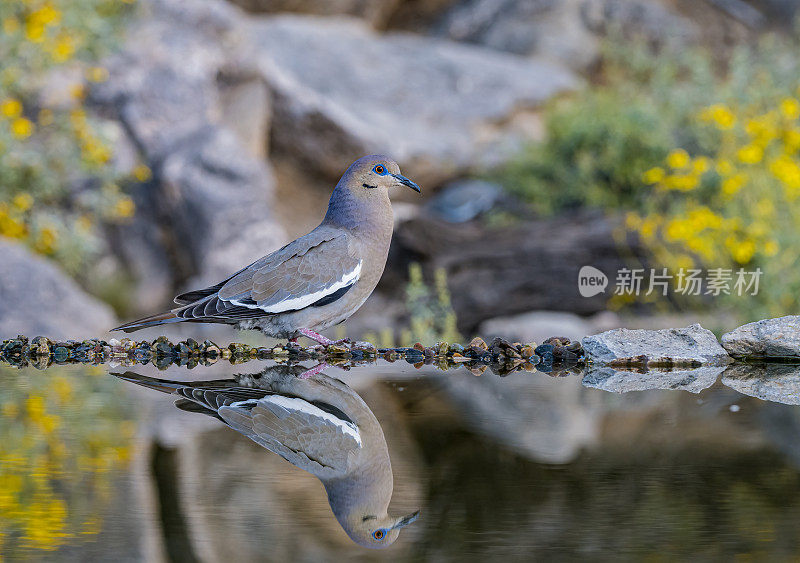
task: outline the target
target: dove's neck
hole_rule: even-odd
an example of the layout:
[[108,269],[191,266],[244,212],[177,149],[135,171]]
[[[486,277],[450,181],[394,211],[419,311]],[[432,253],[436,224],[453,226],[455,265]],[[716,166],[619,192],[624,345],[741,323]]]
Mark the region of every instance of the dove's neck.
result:
[[355,194],[350,189],[337,185],[330,199],[328,207],[323,223],[340,227],[353,231],[363,231],[373,233],[387,231],[390,237],[393,226],[393,215],[390,201],[384,189],[382,194],[377,193],[363,194]]

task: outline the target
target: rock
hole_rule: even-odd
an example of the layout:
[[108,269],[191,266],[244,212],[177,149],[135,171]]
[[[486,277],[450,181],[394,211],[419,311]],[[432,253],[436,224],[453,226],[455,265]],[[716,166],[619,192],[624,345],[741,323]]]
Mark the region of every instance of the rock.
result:
[[115,316],[109,307],[85,293],[79,286],[53,263],[31,253],[23,246],[0,237],[0,253],[3,257],[3,266],[0,270],[0,339],[10,338],[20,334],[30,336],[43,335],[53,339],[79,339],[97,337],[105,333],[116,324]]
[[500,162],[518,149],[513,132],[515,117],[534,110],[552,96],[578,86],[576,76],[560,66],[446,41],[404,34],[377,35],[358,20],[344,18],[326,19],[296,16],[280,16],[259,20],[251,26],[254,44],[252,55],[275,96],[271,143],[277,152],[291,155],[306,167],[330,178],[339,178],[344,165],[364,154],[382,152],[393,156],[403,167],[404,172],[426,187],[488,164]]
[[138,212],[131,223],[114,228],[109,237],[113,251],[125,264],[136,285],[136,296],[130,300],[143,312],[162,308],[176,292],[188,285],[214,283],[283,243],[285,236],[270,212],[274,185],[271,172],[264,160],[270,111],[268,91],[262,79],[243,63],[244,16],[226,2],[208,1],[149,0],[142,9],[143,17],[131,25],[124,49],[108,61],[110,80],[93,88],[90,98],[96,108],[119,121],[154,174],[151,180],[132,189]]
[[269,14],[286,13],[295,13],[325,16],[347,15],[361,18],[375,26],[381,26],[385,24],[401,0],[232,0],[232,2],[248,12]]
[[504,197],[503,189],[496,184],[481,180],[473,179],[466,179],[449,183],[432,199],[426,205],[427,210],[435,214],[442,219],[451,223],[460,223],[469,221],[490,210]]
[[455,40],[471,42],[522,55],[533,55],[557,61],[577,70],[583,70],[599,55],[599,39],[611,30],[617,30],[626,35],[640,35],[655,43],[686,41],[697,33],[692,22],[654,0],[470,0],[455,5],[441,19],[437,27],[438,33]]
[[678,369],[674,370],[652,369],[642,372],[615,369],[610,367],[602,367],[590,366],[582,380],[582,385],[610,392],[619,393],[657,389],[684,390],[694,393],[698,393],[714,384],[721,373],[725,371],[725,366],[702,367],[693,369]]
[[722,376],[722,383],[740,393],[767,401],[795,405],[800,405],[800,365],[792,365],[772,363],[759,365],[743,364],[735,364],[728,367]]
[[[429,277],[440,267],[446,271],[453,304],[461,333],[476,333],[481,322],[489,319],[539,310],[554,311],[567,311],[581,315],[588,315],[607,309],[606,303],[612,289],[588,298],[581,296],[578,290],[578,274],[582,265],[591,265],[603,271],[612,281],[618,270],[628,263],[613,235],[616,222],[604,216],[588,214],[575,214],[574,216],[542,220],[520,220],[505,228],[491,228],[478,221],[460,224],[450,224],[423,215],[400,224],[396,228],[388,263],[379,287],[388,294],[401,294],[408,280],[408,261],[419,262]],[[625,251],[637,256],[645,255],[639,241],[629,239]]]
[[481,324],[478,332],[487,338],[498,336],[511,341],[540,343],[552,336],[564,336],[575,342],[593,332],[591,323],[572,313],[545,311],[535,311],[518,315],[489,319]]
[[800,357],[800,316],[786,316],[784,317],[763,320],[743,325],[723,335],[721,341],[723,346],[731,356],[737,357],[792,358]]
[[651,361],[666,359],[675,364],[697,363],[706,366],[728,365],[732,360],[719,343],[713,333],[696,323],[685,328],[656,330],[642,330],[616,329],[584,338],[582,342],[587,359],[597,365],[606,365],[612,362],[626,362],[644,356]]

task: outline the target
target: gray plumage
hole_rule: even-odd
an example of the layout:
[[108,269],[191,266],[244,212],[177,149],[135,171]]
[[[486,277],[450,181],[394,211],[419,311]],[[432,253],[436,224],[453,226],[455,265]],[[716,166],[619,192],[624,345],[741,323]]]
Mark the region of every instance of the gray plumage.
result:
[[357,310],[371,294],[383,273],[393,230],[393,217],[389,194],[390,187],[406,186],[420,192],[417,185],[400,174],[399,166],[385,155],[372,155],[361,158],[351,165],[337,184],[331,196],[326,214],[320,225],[311,232],[253,263],[214,286],[181,294],[175,298],[178,308],[114,328],[129,332],[150,326],[176,322],[226,323],[245,329],[258,329],[269,336],[295,338],[300,334],[312,335],[345,320]]
[[339,523],[352,539],[365,547],[380,548],[388,546],[396,540],[400,529],[416,520],[417,512],[401,518],[390,517],[387,511],[393,489],[392,471],[384,434],[375,416],[359,395],[341,381],[322,374],[317,374],[307,379],[298,378],[294,372],[303,370],[302,366],[272,366],[255,376],[239,376],[235,379],[203,382],[182,382],[154,379],[131,372],[114,375],[126,380],[149,388],[179,396],[175,405],[184,410],[203,413],[215,417],[260,445],[320,479],[326,490],[331,508]]

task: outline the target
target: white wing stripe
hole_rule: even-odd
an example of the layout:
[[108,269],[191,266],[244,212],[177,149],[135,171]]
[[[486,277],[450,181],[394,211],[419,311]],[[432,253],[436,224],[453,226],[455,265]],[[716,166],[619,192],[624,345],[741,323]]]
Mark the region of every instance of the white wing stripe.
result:
[[267,313],[279,313],[291,310],[298,310],[311,305],[327,296],[332,294],[341,289],[353,284],[359,279],[363,261],[359,261],[355,268],[350,272],[345,274],[340,280],[331,285],[313,293],[285,299],[268,307],[262,307],[256,304],[248,304],[232,299],[230,303],[254,309],[260,309]]
[[[265,402],[269,402],[290,411],[297,411],[305,413],[332,423],[336,426],[344,433],[350,436],[357,442],[359,447],[363,446],[358,428],[352,423],[341,419],[331,414],[300,398],[287,397],[279,395],[268,395],[259,400]],[[231,406],[248,406],[252,404],[253,400],[249,400],[232,403]]]

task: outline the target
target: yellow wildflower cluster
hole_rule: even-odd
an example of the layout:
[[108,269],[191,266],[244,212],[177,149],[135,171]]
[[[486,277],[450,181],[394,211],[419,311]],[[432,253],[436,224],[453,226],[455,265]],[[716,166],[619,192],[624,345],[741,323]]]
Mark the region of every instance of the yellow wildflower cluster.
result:
[[[149,176],[149,168],[140,166],[126,179],[111,167],[112,149],[109,141],[83,106],[87,85],[108,79],[108,71],[90,58],[114,45],[128,7],[118,0],[26,0],[0,3],[0,150],[0,235],[21,240],[35,251],[52,256],[69,270],[75,271],[101,246],[95,229],[101,220],[116,221],[130,218],[135,210],[132,200],[119,189],[113,192],[91,187],[77,195],[69,184],[80,178],[96,178],[90,186],[119,185],[120,181],[135,182]],[[58,67],[83,69],[83,81],[74,85],[54,102],[41,104],[37,89],[46,74]]]
[[77,536],[98,531],[96,515],[111,498],[113,472],[122,469],[129,462],[133,427],[118,411],[108,386],[112,383],[81,373],[64,372],[45,376],[28,375],[42,380],[33,382],[14,373],[0,370],[4,383],[0,396],[0,526],[0,555],[21,556],[32,550],[55,550]]
[[641,179],[653,189],[649,204],[651,212],[642,214],[630,213],[626,220],[627,228],[637,231],[665,266],[677,268],[703,264],[708,267],[759,266],[768,275],[774,275],[776,284],[781,283],[779,270],[794,262],[793,251],[800,217],[800,100],[792,95],[775,101],[774,108],[731,107],[718,103],[701,111],[697,119],[713,128],[714,148],[705,155],[694,156],[682,147],[671,151],[662,165],[646,170]]

